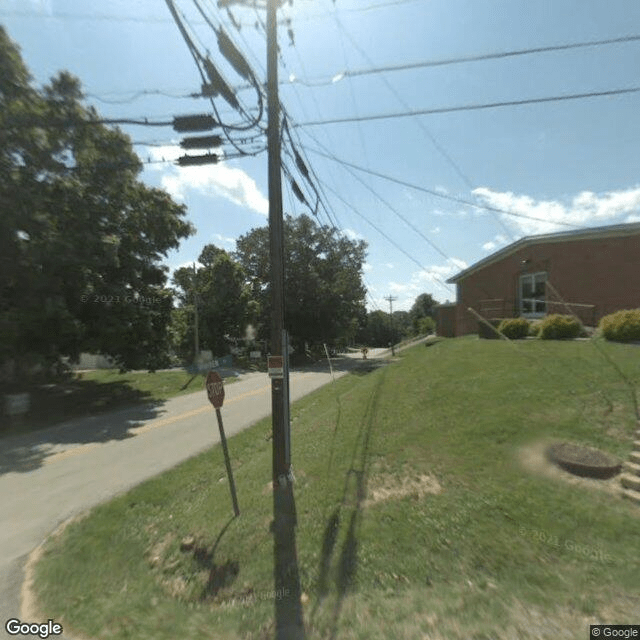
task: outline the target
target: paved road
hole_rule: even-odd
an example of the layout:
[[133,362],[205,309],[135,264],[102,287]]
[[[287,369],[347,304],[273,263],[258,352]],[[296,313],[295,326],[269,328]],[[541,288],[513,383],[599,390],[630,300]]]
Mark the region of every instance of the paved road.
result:
[[[217,443],[219,438],[215,415],[204,391],[175,398],[158,405],[147,405],[94,417],[73,420],[34,434],[0,440],[0,505],[2,509],[2,527],[0,531],[0,609],[1,637],[10,637],[3,628],[6,620],[20,617],[20,589],[23,583],[25,562],[29,554],[63,521],[163,471]],[[271,413],[270,381],[265,373],[250,373],[227,387],[223,411],[225,431],[229,437]],[[292,372],[290,380],[291,400],[295,401],[330,381],[331,375],[326,362],[311,370]],[[335,376],[339,377],[356,365],[360,354],[351,354],[350,358],[332,360]],[[369,351],[368,359],[385,356],[388,350],[378,349]]]
[[[214,412],[203,390],[196,393],[172,399],[158,406],[148,405],[95,417],[73,420],[38,433],[0,440],[0,503],[2,511],[0,534],[0,609],[1,637],[11,637],[5,630],[5,620],[20,616],[20,593],[27,556],[63,521],[169,468],[218,442],[219,436]],[[225,388],[226,397],[222,411],[226,433],[230,436],[271,414],[270,380],[265,373],[251,373]],[[330,381],[331,377],[326,362],[322,370],[293,372],[290,379],[291,401],[296,400]],[[334,361],[336,377],[344,374],[349,367]]]

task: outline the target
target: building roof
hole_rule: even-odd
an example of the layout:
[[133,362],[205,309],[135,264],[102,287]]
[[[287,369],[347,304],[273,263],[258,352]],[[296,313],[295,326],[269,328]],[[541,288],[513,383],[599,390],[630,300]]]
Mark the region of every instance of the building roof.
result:
[[476,272],[508,256],[525,247],[541,244],[584,240],[626,236],[640,234],[640,223],[621,224],[588,228],[524,237],[475,263],[447,280],[447,283],[457,283]]

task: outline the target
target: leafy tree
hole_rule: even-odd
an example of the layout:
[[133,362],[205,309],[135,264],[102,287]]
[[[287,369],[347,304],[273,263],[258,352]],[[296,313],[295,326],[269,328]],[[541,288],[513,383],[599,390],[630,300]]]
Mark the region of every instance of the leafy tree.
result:
[[358,334],[358,342],[369,347],[386,347],[393,341],[393,335],[390,315],[383,311],[377,310],[368,313],[366,317],[366,322]]
[[13,361],[19,373],[35,362],[52,365],[66,355],[75,360],[83,350],[112,356],[122,368],[155,368],[166,362],[168,343],[167,327],[172,307],[172,294],[166,287],[166,268],[160,260],[194,230],[184,219],[186,211],[163,191],[147,187],[138,180],[142,166],[124,132],[98,124],[98,112],[84,105],[79,81],[67,72],[58,73],[43,89],[35,90],[17,47],[0,26],[0,202],[6,215],[0,216],[0,338],[0,362]]
[[419,323],[422,318],[429,317],[435,319],[437,303],[430,294],[424,293],[418,296],[409,312],[414,330],[414,333],[419,333]]
[[227,252],[212,245],[205,245],[198,260],[202,267],[195,272],[192,268],[184,267],[174,272],[173,281],[178,288],[178,299],[184,304],[180,309],[185,311],[174,315],[177,352],[184,358],[188,360],[193,357],[194,346],[194,292],[197,297],[200,349],[210,349],[215,355],[223,355],[228,349],[228,338],[243,336],[246,325],[254,320],[257,313],[257,304],[251,300],[251,292],[243,269]]
[[395,343],[412,335],[413,331],[412,319],[409,312],[399,310],[393,312],[393,339]]
[[[316,344],[348,339],[353,333],[353,320],[363,314],[366,291],[362,282],[362,268],[366,255],[366,242],[354,241],[338,235],[336,231],[327,226],[319,226],[307,215],[294,218],[287,215],[284,221],[285,281],[285,324],[297,349],[301,351],[305,343]],[[269,240],[268,227],[254,229],[237,240],[237,249],[234,256],[244,269],[253,299],[259,303],[261,311],[258,327],[261,338],[270,338],[269,331],[271,314]]]

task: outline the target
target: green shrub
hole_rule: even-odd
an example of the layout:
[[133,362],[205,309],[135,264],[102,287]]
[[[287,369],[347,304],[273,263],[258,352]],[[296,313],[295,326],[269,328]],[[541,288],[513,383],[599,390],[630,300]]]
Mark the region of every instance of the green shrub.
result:
[[635,341],[640,341],[640,309],[623,310],[603,317],[600,322],[599,327],[607,340],[622,342]]
[[421,335],[427,334],[427,335],[431,334],[435,332],[436,324],[433,318],[426,316],[419,319],[418,324],[418,333]]
[[530,323],[529,328],[529,336],[536,337],[538,337],[540,333],[541,321],[539,320],[535,320]]
[[498,330],[509,339],[521,339],[527,337],[529,333],[529,323],[527,319],[523,318],[513,318],[511,319],[505,319],[498,325]]
[[582,326],[579,320],[572,316],[568,315],[554,314],[550,314],[543,319],[540,324],[539,335],[540,339],[570,339],[578,337],[582,331]]

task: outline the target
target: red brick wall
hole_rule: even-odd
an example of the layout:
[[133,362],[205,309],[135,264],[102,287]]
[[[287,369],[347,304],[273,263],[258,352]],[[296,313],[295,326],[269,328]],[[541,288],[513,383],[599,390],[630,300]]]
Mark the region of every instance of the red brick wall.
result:
[[452,304],[445,305],[441,305],[436,308],[436,335],[442,337],[454,337],[457,335],[456,326],[456,305]]
[[[481,300],[500,299],[504,300],[505,317],[518,315],[517,301],[519,276],[529,273],[547,272],[547,279],[565,302],[595,305],[595,311],[570,307],[587,325],[597,323],[602,316],[620,309],[640,308],[640,235],[619,237],[553,242],[521,248],[514,253],[470,275],[458,284],[458,302],[462,314],[456,328],[457,335],[477,332],[477,319],[466,310],[470,306],[480,312]],[[549,312],[566,313],[566,309],[560,304],[550,305]],[[558,300],[547,286],[547,301]]]

